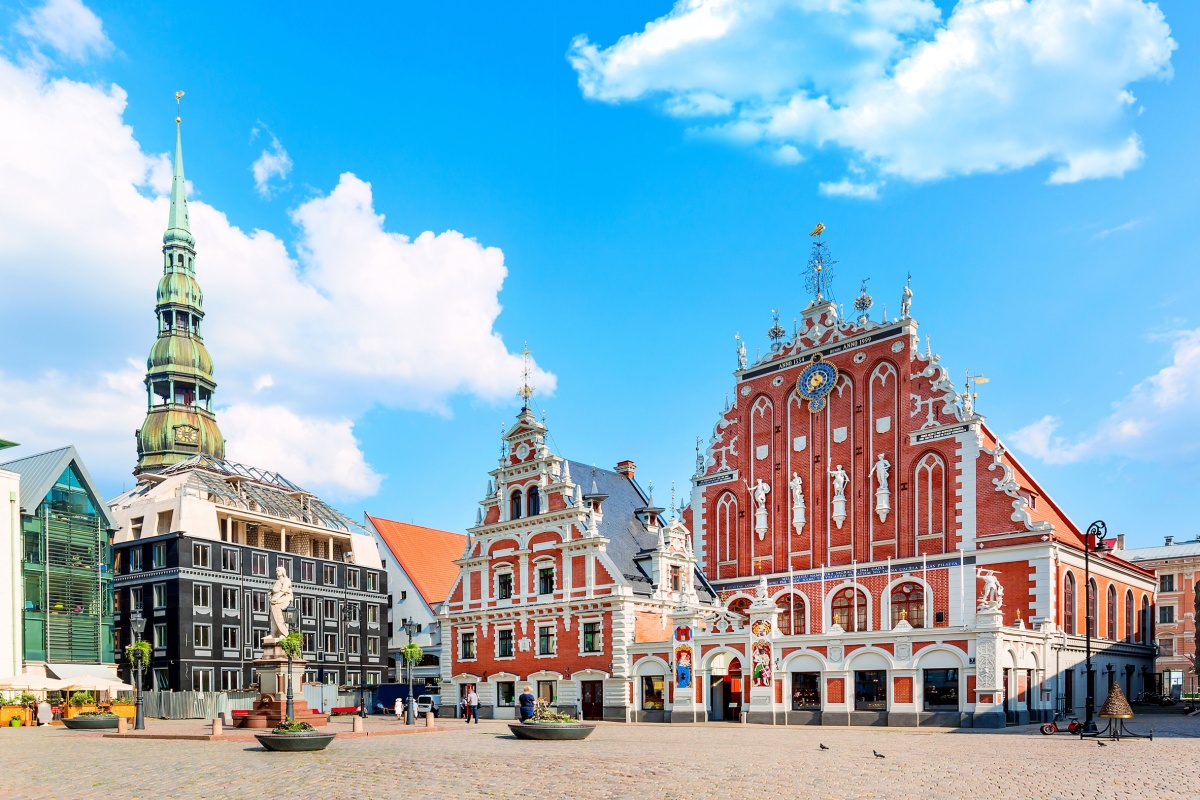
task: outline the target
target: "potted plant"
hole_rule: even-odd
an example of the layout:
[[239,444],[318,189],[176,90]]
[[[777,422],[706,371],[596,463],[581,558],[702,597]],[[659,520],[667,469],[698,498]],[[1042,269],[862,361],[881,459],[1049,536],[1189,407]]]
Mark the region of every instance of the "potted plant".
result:
[[91,692],[85,691],[76,691],[70,695],[68,703],[68,717],[74,717],[86,713],[99,711],[94,696]]
[[533,718],[523,723],[509,723],[510,729],[518,739],[560,741],[585,739],[595,728],[595,724],[588,724],[577,721],[568,714],[554,710],[546,700],[540,698],[536,704]]
[[84,711],[62,721],[65,727],[72,730],[93,730],[114,729],[118,727],[119,715],[103,711]]
[[20,693],[7,698],[0,699],[0,726],[7,726],[18,727],[29,722],[29,707],[36,702],[33,695],[28,693]]
[[255,734],[256,738],[267,750],[285,752],[303,752],[324,750],[335,737],[335,733],[324,733],[305,722],[297,722],[289,718],[269,733]]

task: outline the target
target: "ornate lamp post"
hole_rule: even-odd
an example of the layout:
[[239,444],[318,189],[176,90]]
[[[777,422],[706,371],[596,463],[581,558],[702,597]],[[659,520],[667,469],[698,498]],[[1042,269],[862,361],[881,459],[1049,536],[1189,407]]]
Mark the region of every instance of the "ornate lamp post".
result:
[[[133,651],[137,654],[136,665],[136,671],[135,730],[144,730],[143,701],[142,687],[143,683],[143,651],[138,648]],[[142,614],[140,609],[134,609],[130,616],[130,624],[135,640],[135,644],[140,644],[142,635],[145,629],[146,621]]]
[[[287,658],[286,716],[289,722],[294,720],[294,704],[293,673],[292,669],[293,663],[291,648],[284,650]],[[284,618],[288,627],[289,635],[294,630],[298,630],[299,615],[298,610],[293,603],[284,610]]]
[[[405,724],[410,725],[415,724],[415,709],[413,693],[413,667],[406,649],[404,658],[407,674],[408,691],[406,700],[405,719]],[[411,644],[415,633],[419,633],[421,626],[409,617],[402,620],[402,625],[406,634],[409,646]]]
[[1092,608],[1094,599],[1090,577],[1090,558],[1093,551],[1099,558],[1111,551],[1111,547],[1105,543],[1107,528],[1103,521],[1097,520],[1088,527],[1085,537],[1084,547],[1085,563],[1085,598],[1086,694],[1085,721],[1080,735],[1097,734],[1098,730],[1094,721],[1095,701],[1095,675],[1092,664],[1092,650],[1091,646],[1093,619]]

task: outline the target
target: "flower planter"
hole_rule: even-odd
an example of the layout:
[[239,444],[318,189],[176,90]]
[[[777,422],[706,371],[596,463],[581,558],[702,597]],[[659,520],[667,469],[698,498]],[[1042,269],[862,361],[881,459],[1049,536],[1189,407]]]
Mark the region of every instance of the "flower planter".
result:
[[77,716],[62,720],[64,726],[69,729],[74,730],[97,730],[116,729],[118,726],[118,716],[90,717],[81,717]]
[[595,729],[595,725],[579,723],[544,723],[527,722],[509,724],[509,728],[517,738],[527,740],[567,741],[585,739]]
[[269,733],[255,734],[255,738],[268,750],[282,752],[306,752],[324,750],[336,736],[332,733],[308,732],[304,733]]
[[0,726],[11,726],[14,719],[20,720],[22,724],[29,724],[30,720],[29,710],[23,706],[5,706],[0,708]]
[[87,712],[95,712],[99,710],[98,706],[95,704],[85,704],[81,705],[69,705],[67,709],[67,717],[72,718]]
[[129,720],[135,719],[136,715],[136,705],[114,705],[109,708],[111,713],[115,714],[120,717],[123,717]]

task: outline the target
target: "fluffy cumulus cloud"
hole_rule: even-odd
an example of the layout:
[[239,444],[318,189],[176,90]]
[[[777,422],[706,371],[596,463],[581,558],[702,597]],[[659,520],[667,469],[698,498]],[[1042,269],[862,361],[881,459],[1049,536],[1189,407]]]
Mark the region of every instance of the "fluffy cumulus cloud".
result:
[[49,0],[44,4],[35,8],[17,22],[15,30],[35,46],[46,47],[71,60],[83,61],[95,56],[99,57],[109,54],[114,48],[104,31],[100,18],[78,0]]
[[[252,164],[251,168],[257,193],[264,198],[269,198],[282,188],[282,184],[290,174],[293,166],[292,160],[276,136],[267,130],[270,141],[268,146]],[[252,132],[252,139],[257,138],[260,132],[257,126]]]
[[[801,155],[820,148],[837,147],[881,176],[918,181],[1023,168],[1043,162],[1054,164],[1049,182],[1062,183],[1123,175],[1144,160],[1143,144],[1131,128],[1137,100],[1128,87],[1141,80],[1170,78],[1174,42],[1160,7],[1145,0],[960,0],[945,17],[933,0],[678,0],[670,12],[605,48],[579,35],[568,52],[584,96],[609,103],[649,99],[700,129],[777,154],[789,144]],[[878,193],[876,183],[848,179],[823,185],[824,193],[870,199]]]
[[[507,270],[502,252],[455,231],[407,236],[393,231],[373,206],[371,184],[347,172],[329,193],[312,198],[292,212],[299,233],[292,249],[269,230],[241,230],[218,209],[194,199],[189,205],[197,247],[197,276],[205,292],[205,340],[216,364],[218,416],[234,458],[280,472],[310,488],[344,500],[374,493],[381,478],[369,466],[353,433],[355,418],[376,405],[446,414],[449,398],[462,392],[491,402],[511,396],[520,380],[521,362],[494,330]],[[162,271],[159,246],[167,218],[168,154],[146,153],[123,118],[127,96],[120,88],[51,77],[40,62],[19,63],[0,56],[0,144],[0,338],[11,345],[0,350],[0,436],[34,447],[53,447],[69,441],[86,446],[85,459],[117,474],[133,468],[134,435],[145,409],[142,361],[154,337],[154,287]],[[555,376],[536,368],[536,385],[552,392]],[[202,145],[189,139],[184,120],[185,151]]]
[[1170,364],[1137,385],[1093,431],[1072,438],[1059,434],[1061,420],[1048,415],[1009,435],[1008,441],[1018,449],[1049,463],[1072,463],[1085,459],[1108,458],[1194,460],[1200,452],[1200,329],[1177,332],[1171,336],[1172,359]]

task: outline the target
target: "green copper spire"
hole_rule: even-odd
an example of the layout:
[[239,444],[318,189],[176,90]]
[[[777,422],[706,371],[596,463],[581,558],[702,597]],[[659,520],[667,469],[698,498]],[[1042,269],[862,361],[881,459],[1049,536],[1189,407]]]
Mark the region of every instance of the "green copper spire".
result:
[[201,453],[224,458],[224,441],[213,413],[213,396],[216,385],[213,375],[213,363],[202,339],[203,294],[194,276],[195,241],[189,229],[179,121],[177,116],[177,138],[169,222],[163,238],[164,272],[158,283],[156,309],[158,335],[147,361],[147,416],[137,434],[138,458],[135,474],[152,473]]
[[168,224],[163,240],[164,244],[175,242],[183,242],[194,247],[194,239],[191,233],[188,215],[181,138],[181,117],[176,117],[177,133]]

